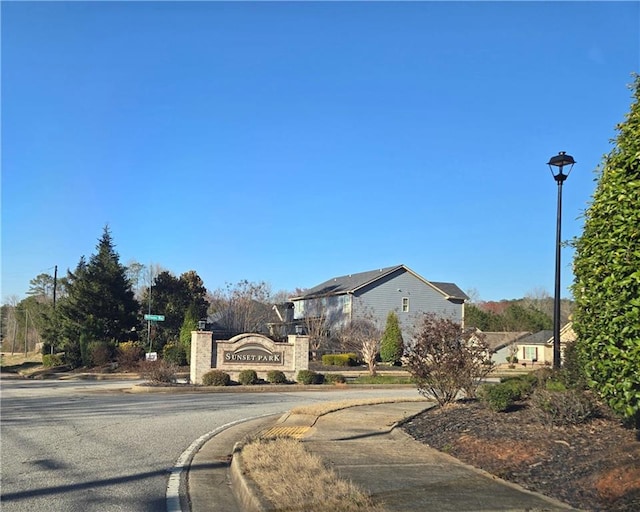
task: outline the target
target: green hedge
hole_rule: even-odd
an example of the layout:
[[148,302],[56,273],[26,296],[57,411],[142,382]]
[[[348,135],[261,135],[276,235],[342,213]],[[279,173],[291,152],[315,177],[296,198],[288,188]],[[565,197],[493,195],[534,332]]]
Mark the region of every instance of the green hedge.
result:
[[359,363],[359,359],[356,353],[344,353],[342,354],[326,354],[322,356],[322,364],[326,366],[357,366]]

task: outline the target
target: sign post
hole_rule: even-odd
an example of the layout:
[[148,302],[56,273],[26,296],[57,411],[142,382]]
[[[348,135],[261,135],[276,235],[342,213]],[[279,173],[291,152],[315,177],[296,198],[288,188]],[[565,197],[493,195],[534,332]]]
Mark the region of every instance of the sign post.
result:
[[165,316],[163,315],[159,315],[145,314],[144,317],[145,320],[152,321],[163,321],[165,320]]
[[151,342],[150,333],[151,323],[152,321],[156,322],[165,320],[165,316],[163,315],[147,314],[144,315],[144,320],[147,320],[148,324],[148,328],[149,348],[149,355],[151,352]]

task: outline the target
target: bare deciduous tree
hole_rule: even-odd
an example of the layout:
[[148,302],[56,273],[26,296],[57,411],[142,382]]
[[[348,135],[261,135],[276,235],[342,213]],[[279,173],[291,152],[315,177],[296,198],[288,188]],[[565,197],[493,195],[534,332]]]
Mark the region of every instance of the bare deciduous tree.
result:
[[379,352],[382,334],[381,330],[374,321],[368,318],[359,318],[352,320],[342,329],[338,332],[338,337],[343,348],[357,352],[361,355],[363,361],[367,364],[370,376],[376,376],[376,359]]
[[306,333],[309,337],[309,343],[312,359],[317,360],[319,351],[328,341],[329,328],[326,308],[322,307],[321,302],[317,301],[311,301],[305,311],[305,316],[302,320]]
[[210,303],[209,312],[213,319],[224,329],[234,334],[243,333],[265,333],[267,323],[273,319],[274,312],[270,304],[270,286],[264,282],[253,283],[246,280],[242,280],[234,285],[228,283],[226,288],[216,290],[207,297]]
[[474,396],[479,380],[487,376],[492,369],[488,348],[482,335],[471,329],[466,330],[459,324],[447,319],[439,318],[434,315],[426,315],[418,330],[414,340],[406,349],[405,355],[408,368],[416,381],[419,392],[423,395],[435,399],[442,406],[455,400],[462,390],[470,397]]

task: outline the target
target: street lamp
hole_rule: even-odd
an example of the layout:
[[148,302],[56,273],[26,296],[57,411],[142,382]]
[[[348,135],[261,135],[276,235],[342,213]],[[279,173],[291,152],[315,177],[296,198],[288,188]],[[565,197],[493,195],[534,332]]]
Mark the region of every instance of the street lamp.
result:
[[[561,224],[562,202],[562,189],[563,183],[568,177],[575,163],[574,158],[562,151],[557,155],[552,157],[547,163],[558,186],[556,237],[555,280],[554,301],[554,320],[553,343],[553,367],[558,370],[561,365],[560,336],[560,286],[561,264]],[[567,165],[569,169],[566,175],[563,171]],[[554,168],[557,168],[557,172],[554,172]]]

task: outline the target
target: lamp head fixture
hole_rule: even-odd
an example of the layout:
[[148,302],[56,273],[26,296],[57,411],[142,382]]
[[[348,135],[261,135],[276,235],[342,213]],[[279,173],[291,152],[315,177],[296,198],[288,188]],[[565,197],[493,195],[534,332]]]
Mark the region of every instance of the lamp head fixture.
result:
[[[568,155],[564,151],[560,151],[557,155],[552,157],[547,164],[555,180],[560,183],[564,181],[569,175],[573,167],[576,162],[572,156]],[[570,166],[567,174],[563,173],[564,166]],[[554,167],[557,167],[557,172],[558,173],[554,172]]]

